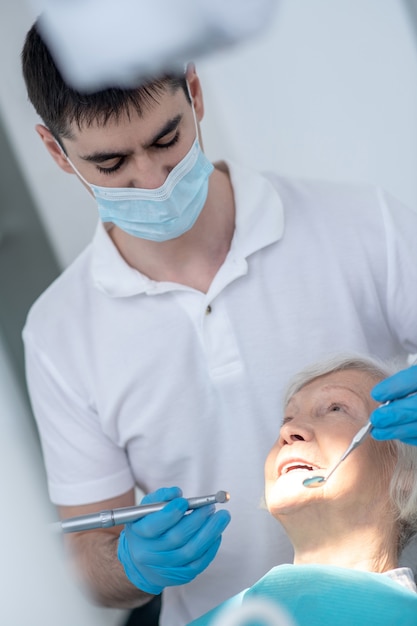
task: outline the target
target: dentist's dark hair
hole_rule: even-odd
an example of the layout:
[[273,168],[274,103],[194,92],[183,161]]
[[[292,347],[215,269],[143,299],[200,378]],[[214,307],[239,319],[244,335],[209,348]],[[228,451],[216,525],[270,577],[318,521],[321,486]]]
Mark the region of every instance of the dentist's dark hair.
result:
[[70,124],[75,122],[79,128],[93,124],[105,125],[110,118],[117,118],[123,114],[129,115],[132,109],[141,117],[146,108],[157,102],[168,89],[173,93],[182,88],[188,101],[190,101],[185,75],[175,75],[167,74],[131,89],[109,88],[96,92],[79,92],[66,83],[41,35],[38,19],[27,33],[21,56],[23,74],[29,99],[38,114],[57,140],[61,137],[71,138]]

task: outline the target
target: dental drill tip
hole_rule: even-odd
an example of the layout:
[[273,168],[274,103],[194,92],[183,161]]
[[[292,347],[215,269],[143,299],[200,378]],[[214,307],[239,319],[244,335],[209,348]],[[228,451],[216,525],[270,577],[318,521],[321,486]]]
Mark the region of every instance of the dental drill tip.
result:
[[215,494],[216,502],[219,503],[224,503],[230,500],[230,495],[228,492],[224,491],[219,491]]
[[49,526],[50,530],[54,533],[61,533],[62,531],[62,526],[60,521],[59,521],[49,524]]

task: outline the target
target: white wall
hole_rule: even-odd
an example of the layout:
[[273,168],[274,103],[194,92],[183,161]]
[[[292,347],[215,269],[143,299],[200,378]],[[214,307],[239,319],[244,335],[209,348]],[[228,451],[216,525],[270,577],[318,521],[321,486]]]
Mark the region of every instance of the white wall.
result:
[[81,250],[90,239],[96,220],[95,207],[84,188],[77,182],[76,177],[67,175],[60,171],[46,152],[34,129],[35,125],[40,121],[27,100],[24,83],[21,75],[20,62],[20,53],[26,33],[35,19],[24,1],[0,0],[0,74],[1,78],[0,101],[0,113],[3,117],[12,144],[15,148],[22,167],[23,173],[32,192],[43,222],[50,237],[53,248],[62,267],[66,266]]
[[205,139],[206,150],[215,157],[227,154],[256,168],[273,169],[295,176],[368,181],[382,185],[410,206],[417,206],[417,46],[404,3],[400,0],[283,0],[269,31],[263,37],[216,59],[210,59],[199,65],[206,89],[208,117]]

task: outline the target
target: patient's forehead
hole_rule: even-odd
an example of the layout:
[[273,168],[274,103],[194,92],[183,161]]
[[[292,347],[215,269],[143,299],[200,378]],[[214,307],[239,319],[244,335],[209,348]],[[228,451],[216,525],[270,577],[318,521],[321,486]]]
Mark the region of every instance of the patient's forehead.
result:
[[374,376],[367,372],[355,369],[347,369],[322,375],[307,383],[292,396],[287,403],[287,407],[300,405],[310,401],[331,395],[335,396],[340,395],[347,399],[351,398],[353,401],[362,402],[372,410],[378,405],[371,397],[370,393],[372,389],[381,379]]

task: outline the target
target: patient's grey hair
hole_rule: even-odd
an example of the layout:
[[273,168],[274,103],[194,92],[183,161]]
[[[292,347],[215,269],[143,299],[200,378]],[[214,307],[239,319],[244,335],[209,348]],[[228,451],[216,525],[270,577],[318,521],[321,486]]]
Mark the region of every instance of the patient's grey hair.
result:
[[[391,500],[399,525],[398,550],[402,549],[413,534],[417,533],[417,446],[408,445],[397,440],[386,442],[374,442],[381,447],[382,461],[385,466],[382,470],[391,472],[390,493]],[[286,407],[291,398],[300,390],[315,379],[331,373],[348,370],[356,370],[365,373],[375,380],[375,384],[399,371],[400,366],[393,362],[387,362],[374,358],[353,354],[341,354],[329,358],[307,367],[293,377],[288,386],[284,398],[284,406]],[[396,459],[394,468],[392,471],[392,459]],[[381,443],[385,444],[382,449]]]

